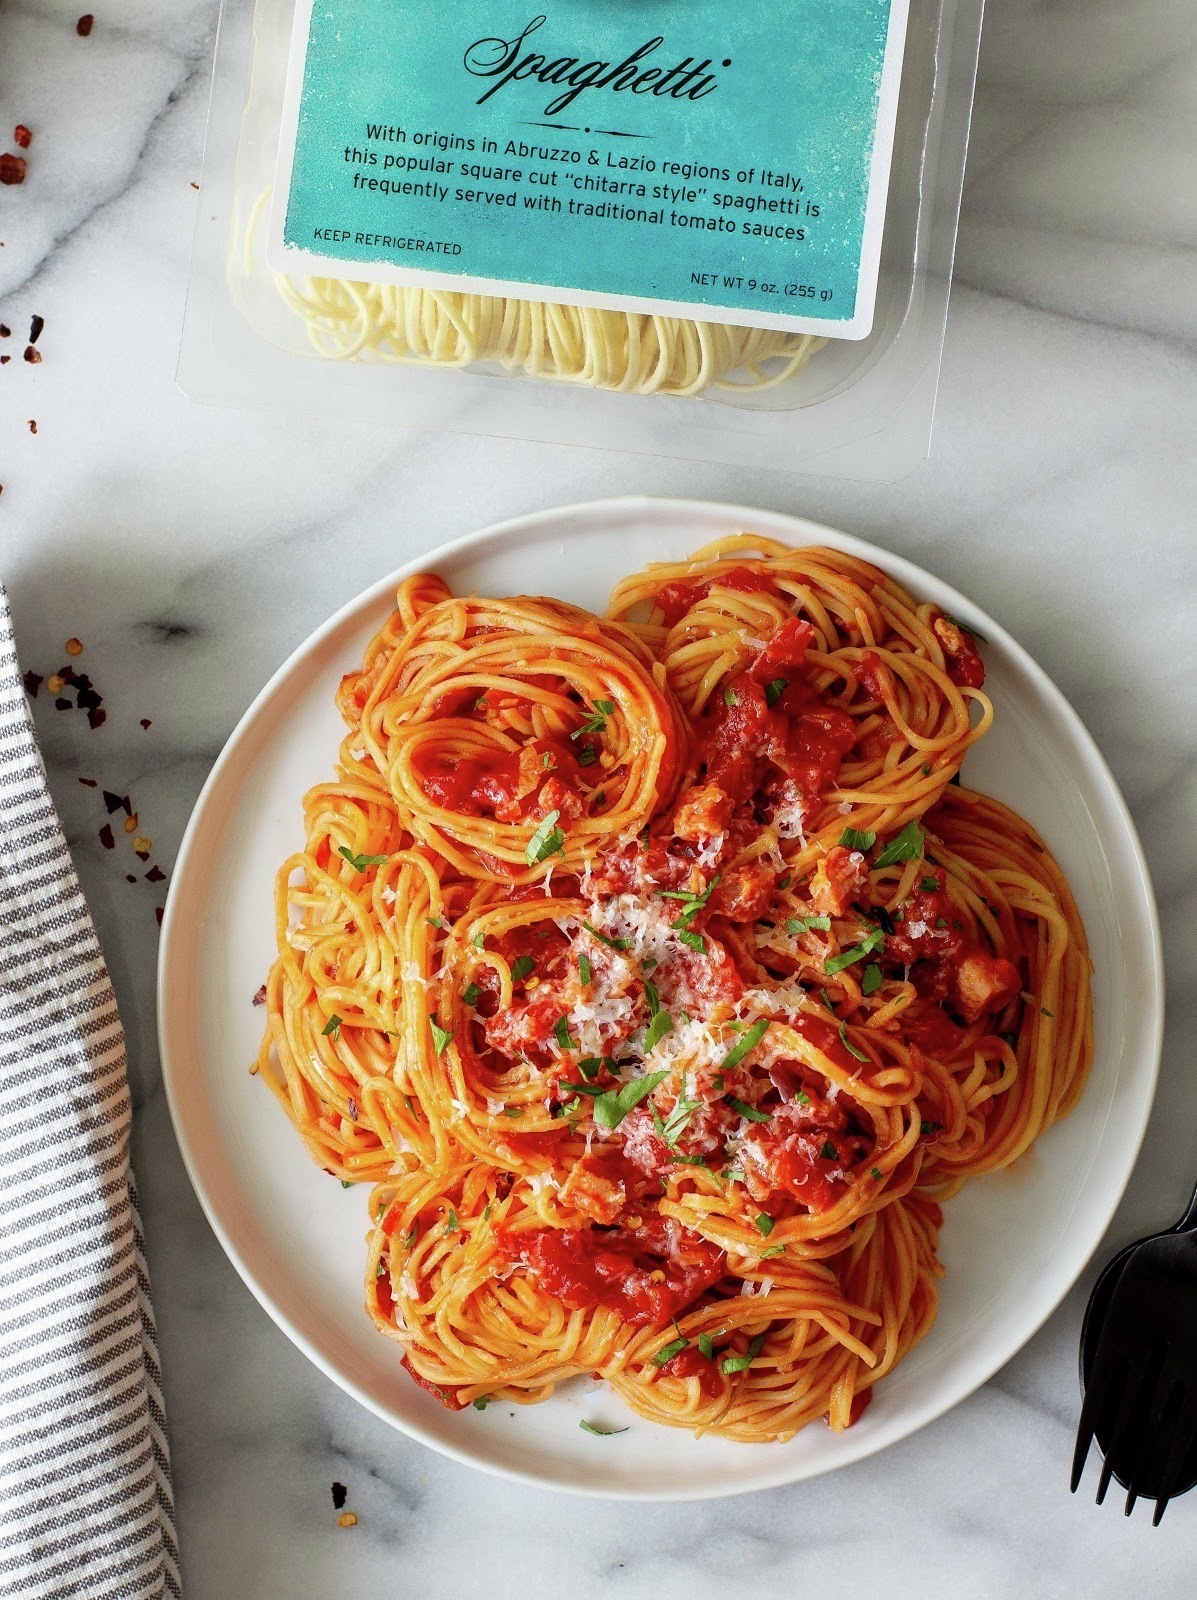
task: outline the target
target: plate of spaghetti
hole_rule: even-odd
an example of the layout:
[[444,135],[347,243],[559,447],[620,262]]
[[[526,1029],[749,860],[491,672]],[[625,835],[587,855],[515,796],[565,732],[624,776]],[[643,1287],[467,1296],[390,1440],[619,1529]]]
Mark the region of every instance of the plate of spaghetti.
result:
[[842,534],[789,517],[682,501],[620,500],[532,516],[456,542],[377,585],[314,634],[261,693],[216,764],[187,832],[166,910],[160,971],[160,1034],[171,1111],[193,1182],[226,1251],[279,1325],[336,1381],[393,1424],[461,1460],[563,1489],[636,1498],[707,1497],[797,1480],[870,1454],[936,1416],[994,1373],[1055,1308],[1100,1239],[1131,1171],[1154,1090],[1163,1013],[1155,904],[1132,823],[1105,764],[1061,695],[1005,631],[932,576]]

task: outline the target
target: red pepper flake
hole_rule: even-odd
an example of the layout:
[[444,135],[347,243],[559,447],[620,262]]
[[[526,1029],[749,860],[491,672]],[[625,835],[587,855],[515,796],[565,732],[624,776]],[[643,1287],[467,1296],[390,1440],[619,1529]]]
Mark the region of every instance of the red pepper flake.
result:
[[26,693],[31,699],[37,697],[40,686],[44,680],[42,676],[30,671],[26,671],[23,676],[23,683]]
[[130,884],[136,884],[139,880],[135,874],[126,874],[126,881]]
[[0,184],[11,186],[22,184],[25,180],[27,169],[27,162],[23,157],[15,156],[8,152],[0,153]]
[[0,364],[8,364],[12,359],[10,355],[4,354],[6,355],[0,355]]
[[11,329],[6,325],[0,322],[0,338],[7,338],[11,336]]
[[41,315],[35,314],[31,318],[31,326],[29,340],[30,345],[36,345],[39,337],[45,326],[45,319]]
[[70,700],[64,697],[60,697],[54,701],[56,709],[63,710],[71,710],[75,709]]
[[28,149],[32,138],[32,132],[25,124],[17,124],[14,130],[14,139],[16,143],[21,149]]
[[39,364],[42,360],[41,353],[29,344],[24,351],[24,360],[30,364]]
[[105,710],[101,709],[92,709],[88,711],[88,719],[90,727],[95,730],[102,726],[106,720],[107,714]]
[[78,657],[82,652],[84,647],[81,641],[77,638],[73,636],[66,641],[65,646],[66,653],[70,656]]
[[95,19],[93,14],[86,14],[78,18],[76,25],[76,32],[81,37],[87,37],[91,34]]
[[160,928],[162,924],[164,915],[164,907],[155,907],[155,912],[156,922]]
[[159,866],[155,865],[145,874],[145,880],[153,883],[157,883],[165,881],[166,875]]
[[152,725],[151,719],[143,718],[140,721],[140,725],[143,730],[148,730]]
[[28,419],[28,426],[31,434],[36,435],[38,431],[37,423],[35,419]]
[[348,1491],[346,1486],[338,1481],[334,1481],[331,1488],[334,1509],[338,1512],[342,1510],[346,1503]]
[[200,187],[198,183],[191,181],[190,185],[193,189],[198,191]]
[[98,835],[101,843],[106,850],[112,850],[115,846],[115,840],[112,828],[109,823],[105,823],[100,829]]
[[78,781],[82,785],[89,788],[96,788],[98,785],[97,780],[84,777],[80,777]]
[[255,993],[252,1002],[254,1006],[259,1006],[265,1004],[267,995],[267,987],[264,982]]
[[143,860],[148,859],[152,849],[152,842],[148,837],[138,837],[134,838],[133,843],[134,852]]
[[125,798],[110,791],[104,790],[103,797],[109,816],[126,806]]

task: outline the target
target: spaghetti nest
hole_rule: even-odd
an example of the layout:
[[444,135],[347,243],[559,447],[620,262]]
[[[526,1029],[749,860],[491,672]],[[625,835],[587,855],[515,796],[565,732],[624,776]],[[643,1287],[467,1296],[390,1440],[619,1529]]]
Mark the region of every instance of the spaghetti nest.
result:
[[1013,811],[956,783],[963,756],[992,723],[981,655],[968,631],[864,562],[824,549],[792,550],[744,535],[621,583],[605,620],[550,598],[455,598],[436,576],[415,576],[337,698],[348,727],[335,779],[306,796],[306,846],[281,866],[276,895],[278,944],[258,1065],[320,1165],[345,1181],[373,1183],[366,1306],[416,1379],[449,1406],[544,1399],[564,1377],[600,1374],[644,1417],[749,1441],[784,1439],[818,1416],[843,1429],[935,1319],[939,1204],[969,1178],[1010,1164],[1078,1099],[1093,1055],[1089,954],[1072,895],[1043,842]]

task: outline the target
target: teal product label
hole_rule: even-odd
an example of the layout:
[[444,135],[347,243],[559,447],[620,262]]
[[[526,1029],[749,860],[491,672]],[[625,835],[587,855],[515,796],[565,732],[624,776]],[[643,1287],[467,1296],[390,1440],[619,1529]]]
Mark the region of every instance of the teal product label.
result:
[[448,289],[860,338],[871,329],[909,0],[539,0],[413,0],[297,0],[267,257],[278,271]]

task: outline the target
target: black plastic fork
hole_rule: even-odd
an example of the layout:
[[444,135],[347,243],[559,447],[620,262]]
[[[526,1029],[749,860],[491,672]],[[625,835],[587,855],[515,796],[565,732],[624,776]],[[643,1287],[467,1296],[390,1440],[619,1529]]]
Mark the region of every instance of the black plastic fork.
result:
[[1154,1499],[1153,1527],[1159,1524],[1169,1500],[1197,1485],[1197,1189],[1184,1216],[1172,1228],[1128,1246],[1105,1267],[1090,1297],[1081,1335],[1081,1374],[1084,1396],[1072,1466],[1071,1490],[1077,1489],[1094,1438],[1104,1457],[1096,1497],[1101,1505],[1113,1477],[1128,1491],[1125,1510],[1128,1517],[1138,1499]]

